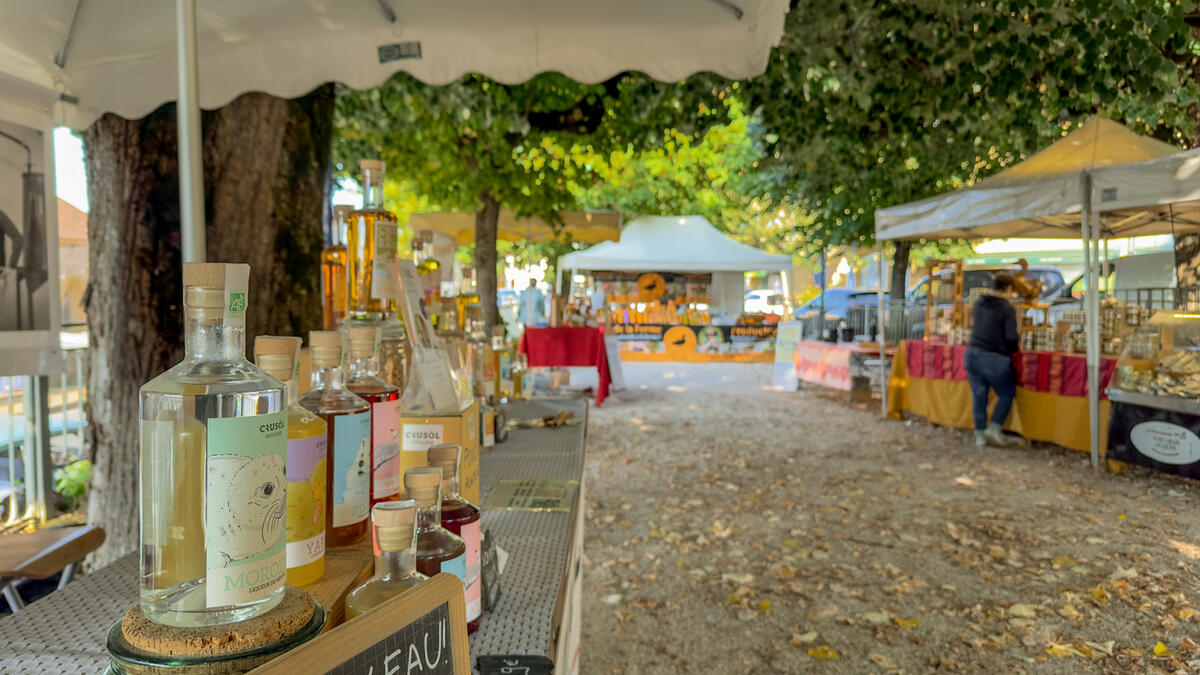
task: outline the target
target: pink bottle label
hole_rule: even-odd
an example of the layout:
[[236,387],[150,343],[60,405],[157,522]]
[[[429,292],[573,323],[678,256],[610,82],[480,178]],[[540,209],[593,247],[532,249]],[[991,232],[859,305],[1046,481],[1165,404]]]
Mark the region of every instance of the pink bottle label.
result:
[[481,546],[481,520],[462,525],[460,535],[466,545],[466,578],[464,586],[466,609],[466,617],[468,622],[473,621],[481,615],[482,611],[480,554]]
[[400,460],[399,454],[401,447],[400,436],[402,432],[401,413],[401,401],[397,399],[392,401],[380,401],[372,404],[372,436],[374,447],[372,473],[372,497],[375,501],[392,498],[399,493],[401,481]]

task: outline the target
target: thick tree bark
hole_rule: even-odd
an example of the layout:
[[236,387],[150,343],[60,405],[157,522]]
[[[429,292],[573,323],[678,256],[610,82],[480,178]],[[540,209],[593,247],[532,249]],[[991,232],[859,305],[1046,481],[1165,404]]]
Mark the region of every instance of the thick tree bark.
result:
[[[85,299],[91,345],[87,402],[89,454],[93,467],[88,506],[88,521],[107,530],[106,544],[93,556],[92,564],[98,567],[136,548],[138,535],[138,387],[181,359],[183,350],[179,232],[177,141],[174,105],[169,103],[139,121],[108,114],[97,120],[84,136],[89,184],[89,286]],[[208,260],[218,262],[248,262],[251,268],[247,339],[262,333],[300,335],[321,325],[319,266],[332,132],[333,88],[328,85],[292,102],[257,93],[244,95],[219,110],[204,115],[204,158]]]
[[889,299],[894,302],[903,301],[907,287],[907,274],[910,262],[911,242],[904,240],[898,240],[894,242],[895,248],[891,273]]
[[1187,234],[1176,237],[1174,250],[1177,280],[1177,286],[1180,288],[1200,286],[1200,234]]
[[497,302],[497,232],[500,203],[486,190],[481,196],[483,207],[476,212],[475,227],[475,243],[474,262],[477,273],[477,284],[484,315],[485,328],[489,336],[493,327],[499,324],[499,314]]

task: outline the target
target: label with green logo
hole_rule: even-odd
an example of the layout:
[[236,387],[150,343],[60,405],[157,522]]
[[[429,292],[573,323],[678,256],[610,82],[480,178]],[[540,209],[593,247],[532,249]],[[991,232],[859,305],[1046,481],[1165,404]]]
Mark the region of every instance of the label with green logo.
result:
[[208,607],[242,604],[262,599],[283,586],[285,580],[287,412],[245,417],[211,418],[207,423],[205,516],[206,580],[206,603]]
[[246,292],[230,292],[229,297],[229,311],[232,313],[244,313],[246,309]]
[[224,286],[226,298],[224,316],[224,322],[231,327],[244,327],[248,301],[249,265],[243,264],[227,264],[225,272],[225,282]]

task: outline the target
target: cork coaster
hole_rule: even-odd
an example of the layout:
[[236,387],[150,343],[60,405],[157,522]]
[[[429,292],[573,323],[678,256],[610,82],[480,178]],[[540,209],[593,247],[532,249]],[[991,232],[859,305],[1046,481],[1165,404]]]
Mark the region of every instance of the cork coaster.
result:
[[278,606],[262,615],[243,621],[215,626],[187,628],[167,626],[155,623],[145,617],[139,606],[135,606],[126,613],[122,621],[122,635],[132,648],[156,655],[186,657],[209,657],[231,655],[271,645],[294,635],[300,631],[311,621],[314,611],[313,599],[306,592],[289,585],[282,600]]

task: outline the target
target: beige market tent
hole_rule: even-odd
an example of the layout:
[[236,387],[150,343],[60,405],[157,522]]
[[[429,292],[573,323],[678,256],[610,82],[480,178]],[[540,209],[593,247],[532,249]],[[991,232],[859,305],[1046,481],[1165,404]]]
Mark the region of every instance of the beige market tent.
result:
[[[561,211],[557,214],[562,222],[556,227],[539,217],[520,217],[512,210],[502,209],[499,215],[497,236],[500,240],[540,242],[554,240],[570,240],[593,244],[605,241],[615,241],[620,238],[621,215],[614,211]],[[451,237],[460,245],[473,243],[475,234],[475,213],[418,213],[410,216],[408,223],[412,231],[431,230]]]
[[[1146,209],[1133,198],[1122,208],[1121,195],[1135,196],[1141,182],[1117,183],[1137,164],[1164,160],[1179,152],[1174,146],[1137,134],[1109,119],[1093,118],[1074,131],[1028,159],[966,189],[876,211],[876,241],[906,239],[1035,237],[1050,238],[1078,235],[1083,239],[1087,280],[1087,343],[1089,422],[1093,466],[1099,466],[1099,297],[1097,289],[1099,242],[1106,237],[1170,233],[1172,222],[1162,217],[1163,209]],[[1199,226],[1183,219],[1175,223],[1175,232],[1200,230]],[[1094,184],[1097,176],[1111,176],[1095,200]],[[881,288],[878,300],[879,326],[884,325],[883,293]]]

